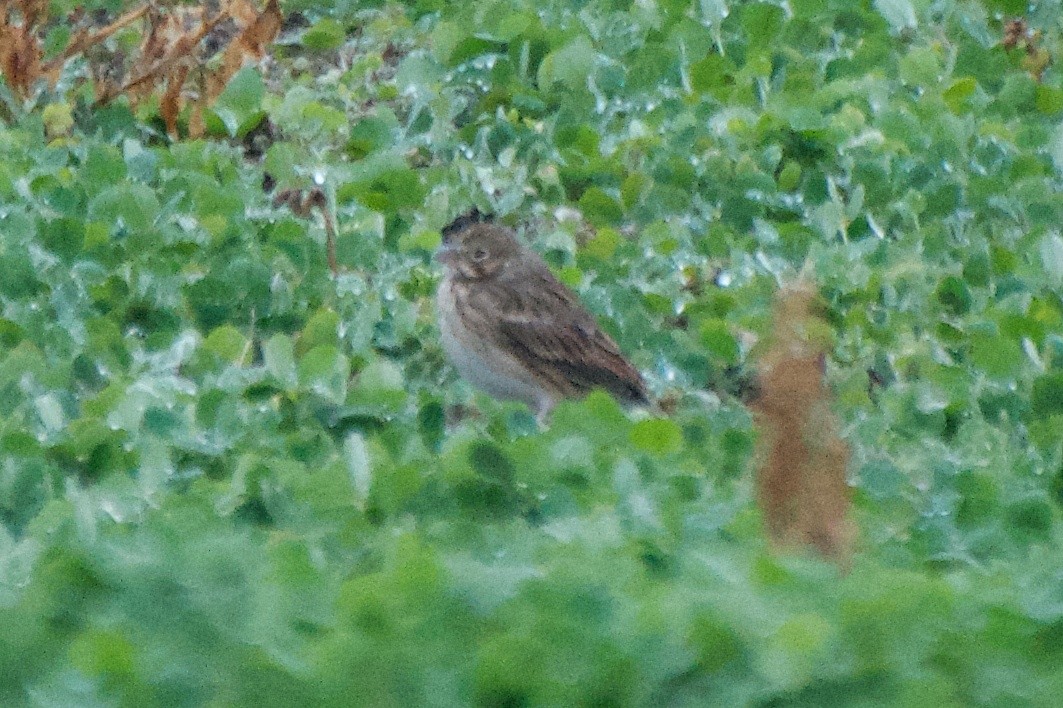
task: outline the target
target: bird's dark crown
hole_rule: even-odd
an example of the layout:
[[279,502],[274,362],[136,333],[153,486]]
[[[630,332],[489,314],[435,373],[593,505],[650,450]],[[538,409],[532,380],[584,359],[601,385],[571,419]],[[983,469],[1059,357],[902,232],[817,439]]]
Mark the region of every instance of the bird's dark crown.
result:
[[449,243],[453,235],[464,230],[468,227],[474,224],[491,222],[493,217],[482,213],[475,206],[471,210],[459,216],[441,230],[443,243]]

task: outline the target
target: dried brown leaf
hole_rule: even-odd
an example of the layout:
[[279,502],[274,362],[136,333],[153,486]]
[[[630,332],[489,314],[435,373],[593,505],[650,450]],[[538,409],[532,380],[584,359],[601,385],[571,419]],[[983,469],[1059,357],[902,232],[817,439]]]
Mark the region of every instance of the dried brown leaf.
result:
[[776,545],[784,547],[809,546],[844,565],[850,556],[855,530],[847,516],[850,505],[850,492],[845,478],[850,451],[839,435],[839,425],[831,406],[832,397],[824,378],[825,344],[815,338],[814,333],[823,326],[813,313],[814,291],[806,285],[797,285],[784,290],[777,296],[773,319],[772,343],[761,361],[757,397],[752,405],[761,434],[756,484],[758,499],[769,536]]
[[42,48],[36,37],[37,24],[47,3],[29,0],[12,4],[8,1],[0,4],[0,70],[13,90],[20,96],[25,96],[41,74]]
[[[225,18],[222,14],[205,20],[194,32],[180,36],[160,58],[129,80],[120,88],[120,92],[130,94],[131,98],[149,93],[153,88],[178,69],[178,65],[187,64],[193,60],[193,51],[198,44],[211,29]],[[113,100],[114,95],[105,94],[97,99],[97,105]]]
[[[42,60],[42,32],[53,20],[48,17],[49,0],[0,0],[0,72],[18,95],[26,96],[39,78],[46,78],[54,84],[70,57],[85,54],[96,93],[96,105],[102,105],[124,94],[134,105],[161,90],[160,112],[170,135],[176,135],[178,117],[185,106],[191,104],[189,131],[195,137],[206,131],[202,111],[216,99],[233,75],[249,62],[260,60],[279,31],[283,21],[278,0],[268,0],[261,12],[251,0],[220,0],[195,6],[171,6],[149,2],[127,12],[102,27],[94,27],[82,8],[76,8],[63,19],[73,30],[67,46],[48,62]],[[104,40],[137,22],[143,22],[142,39],[138,50],[129,53],[104,46]],[[221,53],[217,69],[208,68],[209,59]]]
[[202,104],[197,102],[192,105],[189,117],[188,130],[190,138],[197,139],[203,137],[206,133],[206,125],[204,117]]
[[167,88],[160,101],[160,113],[166,126],[167,132],[171,137],[178,137],[177,124],[180,108],[180,94],[190,68],[183,65],[176,68],[174,72],[167,78]]
[[1027,24],[1024,18],[1015,18],[1004,24],[1003,44],[1004,48],[1008,50],[1012,49],[1018,45],[1020,41],[1023,41],[1027,35],[1028,29]]
[[1044,73],[1052,61],[1052,56],[1041,44],[1044,34],[1039,30],[1032,30],[1025,19],[1020,17],[1011,20],[1005,23],[1003,32],[1002,45],[1006,51],[1018,48],[1023,48],[1026,54],[1022,61],[1022,66],[1039,83],[1043,78]]
[[204,100],[209,104],[218,97],[229,81],[245,64],[261,60],[265,55],[266,48],[276,37],[280,30],[283,20],[278,0],[270,0],[261,13],[256,13],[244,0],[234,0],[232,11],[238,13],[241,20],[245,22],[254,17],[229,44],[224,53],[219,68],[207,77]]
[[273,203],[274,207],[286,206],[296,215],[304,218],[309,216],[314,208],[324,208],[327,204],[327,200],[323,191],[318,188],[308,190],[292,189],[286,189],[279,192],[274,196]]
[[48,7],[48,0],[22,0],[16,4],[23,17],[23,21],[27,27],[34,27],[40,24],[45,20]]

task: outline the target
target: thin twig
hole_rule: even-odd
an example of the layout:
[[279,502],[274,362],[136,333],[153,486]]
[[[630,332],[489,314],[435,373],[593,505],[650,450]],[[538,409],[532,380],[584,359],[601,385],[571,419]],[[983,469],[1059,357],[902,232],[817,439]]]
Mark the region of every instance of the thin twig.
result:
[[334,278],[338,277],[339,273],[339,268],[336,250],[336,231],[335,220],[330,209],[325,204],[319,207],[324,220],[326,237],[326,253],[329,266]]

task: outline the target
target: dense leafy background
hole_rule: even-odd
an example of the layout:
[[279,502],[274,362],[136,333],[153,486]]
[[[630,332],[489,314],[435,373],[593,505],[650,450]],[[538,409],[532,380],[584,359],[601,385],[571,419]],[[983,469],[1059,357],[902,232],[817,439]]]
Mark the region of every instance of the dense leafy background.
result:
[[[825,705],[1051,705],[1063,691],[1063,298],[1063,74],[1054,63],[1036,82],[1020,50],[1002,48],[1003,19],[1028,8],[1015,0],[804,0],[787,2],[504,0],[335,3],[285,2],[289,23],[266,70],[239,73],[216,108],[214,140],[167,143],[151,107],[87,110],[73,80],[22,105],[0,88],[0,547],[0,703],[7,705],[463,705]],[[548,430],[539,433],[526,410],[474,396],[442,361],[431,300],[440,273],[430,259],[441,225],[473,203],[520,226],[676,408],[671,418],[628,417],[603,395],[559,407]],[[850,575],[811,559],[773,556],[766,547],[748,481],[755,434],[748,411],[726,392],[729,368],[748,357],[739,332],[765,333],[771,293],[804,265],[820,284],[836,344],[829,370],[854,456],[851,471],[862,538]],[[319,180],[338,206],[342,276],[329,278],[320,225],[271,207],[264,172],[283,189]],[[1032,2],[1027,17],[1052,59],[1062,56],[1057,3]]]

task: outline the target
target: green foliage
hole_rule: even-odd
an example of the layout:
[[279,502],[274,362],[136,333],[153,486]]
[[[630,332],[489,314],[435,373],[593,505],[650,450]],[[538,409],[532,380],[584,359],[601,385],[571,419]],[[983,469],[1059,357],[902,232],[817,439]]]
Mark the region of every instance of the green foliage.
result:
[[[284,3],[307,20],[285,31],[269,73],[238,72],[207,119],[225,140],[168,143],[121,104],[90,111],[81,98],[56,96],[22,107],[0,95],[0,636],[0,705],[113,705],[705,705],[1051,705],[1063,690],[1063,437],[1063,205],[1058,196],[1063,75],[1056,60],[1037,82],[1001,44],[1003,15],[1027,11],[1022,1],[726,2],[523,0]],[[544,431],[523,407],[475,396],[444,363],[431,300],[439,274],[430,257],[444,223],[474,204],[529,228],[525,234],[598,316],[675,412],[630,416],[605,394],[560,405]],[[748,483],[755,432],[746,409],[724,391],[735,367],[750,367],[750,333],[765,336],[772,292],[803,268],[820,284],[834,349],[828,368],[853,458],[851,474],[862,541],[848,576],[819,561],[769,554]],[[338,209],[340,276],[330,278],[321,226],[273,207],[262,186],[265,171],[285,188],[320,179]],[[1052,58],[1061,56],[1058,6],[1034,2],[1027,18]]]

